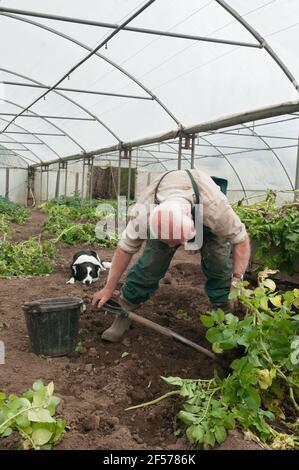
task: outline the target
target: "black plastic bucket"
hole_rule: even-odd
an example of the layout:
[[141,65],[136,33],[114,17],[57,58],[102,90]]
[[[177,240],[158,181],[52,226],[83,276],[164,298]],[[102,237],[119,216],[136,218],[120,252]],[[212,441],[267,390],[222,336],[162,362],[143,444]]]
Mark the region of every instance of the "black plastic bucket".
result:
[[35,354],[49,356],[53,357],[66,355],[74,351],[77,343],[80,313],[83,305],[83,300],[79,298],[49,298],[31,302],[27,302],[22,305],[24,312],[30,341],[31,349]]

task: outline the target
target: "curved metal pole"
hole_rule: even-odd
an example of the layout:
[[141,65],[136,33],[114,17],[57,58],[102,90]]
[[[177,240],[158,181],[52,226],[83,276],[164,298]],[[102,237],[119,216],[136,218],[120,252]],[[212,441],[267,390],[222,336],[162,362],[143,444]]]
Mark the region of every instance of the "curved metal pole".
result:
[[[4,154],[3,156],[9,157],[10,156],[18,157],[19,158],[24,161],[24,162],[27,166],[26,168],[22,168],[22,167],[19,169],[28,169],[30,165],[26,160],[33,162],[34,161],[30,159],[22,156],[17,153],[13,151],[11,154]],[[8,151],[10,150],[3,146],[0,146],[0,156],[1,154],[1,150]],[[7,166],[7,168],[12,168],[8,166]],[[6,168],[5,166],[4,168]]]
[[282,60],[278,55],[261,35],[235,10],[223,0],[216,0],[217,3],[223,8],[241,24],[261,45],[276,63],[287,77],[297,91],[299,91],[299,84],[294,76]]
[[[58,130],[65,136],[67,137],[85,153],[85,149],[71,136],[66,132],[65,133],[64,129],[55,124],[50,121],[47,120],[47,118],[40,117],[38,114],[31,111],[32,114],[34,114],[38,116],[54,127]],[[36,81],[36,80],[24,75],[18,73],[8,69],[2,68],[0,66],[0,71],[25,79],[39,85],[44,85],[40,82]],[[67,99],[69,98],[67,97],[62,96]],[[61,94],[58,91],[57,94]]]
[[[146,149],[141,147],[141,149],[150,155],[155,158],[158,163],[165,168],[166,172],[167,171],[167,167],[156,157],[153,153]],[[154,164],[154,162],[150,163],[148,164]],[[146,166],[145,164],[144,166]]]
[[245,188],[241,179],[239,175],[234,166],[220,149],[209,141],[209,140],[203,137],[199,136],[200,138],[212,146],[226,161],[230,166],[235,174],[239,182],[244,193],[245,197],[247,197],[247,194]]
[[[247,196],[245,188],[242,181],[233,165],[228,159],[222,151],[216,146],[211,142],[204,138],[200,136],[199,136],[201,139],[205,141],[218,152],[218,154],[222,156],[222,158],[224,158],[231,167],[235,174],[237,178],[240,183],[242,189],[244,193],[245,197]],[[168,145],[171,149],[175,150],[171,145],[167,143],[167,147]],[[182,156],[184,157],[187,162],[189,160],[185,157],[183,152],[182,151]],[[210,156],[213,158],[215,158],[215,156]]]
[[[82,65],[90,59],[97,51],[107,44],[107,42],[119,33],[123,28],[137,17],[151,5],[156,1],[154,0],[149,0],[139,8],[122,23],[118,28],[114,30],[102,41],[85,56],[78,62],[73,66],[59,79],[48,89],[38,97],[32,101],[29,105],[10,121],[8,125],[4,128],[4,132],[18,117],[20,117],[33,106],[46,96],[65,80],[68,76],[76,70]],[[121,143],[120,139],[117,136],[111,129],[98,118],[98,120],[107,131],[117,140]]]
[[[31,136],[31,134],[29,130],[19,125],[14,123],[14,126],[24,131],[25,131],[26,134],[28,134],[30,133]],[[44,163],[42,159],[35,154],[31,149],[30,151],[39,161],[42,165]],[[47,145],[42,140],[35,136],[35,138],[43,145]],[[7,122],[10,122],[2,117],[0,117],[0,120]],[[7,133],[3,132],[5,133],[2,134],[7,136]]]
[[[110,59],[98,52],[93,55],[95,55],[102,59],[108,63],[126,76],[136,84],[152,98],[171,118],[177,125],[180,130],[183,127],[179,120],[174,115],[164,103],[148,88],[134,76],[129,72],[119,65]],[[65,39],[75,44],[88,51],[92,51],[92,48],[81,42],[72,37],[38,22],[26,18],[11,14],[7,13],[1,13],[0,11],[0,15],[8,17],[23,22],[28,23],[52,33]]]
[[[37,158],[38,158],[37,155],[33,152],[27,147],[24,144],[20,143],[15,139],[9,136],[6,136],[11,139],[12,142],[7,142],[10,143],[18,143],[16,144],[21,145],[33,155]],[[36,161],[31,159],[28,157],[22,156],[19,154],[17,154],[17,156],[27,162],[27,160],[32,163],[36,164]],[[0,141],[0,148],[1,146],[2,145]],[[7,150],[9,150],[8,148]],[[29,164],[28,165],[29,167]]]
[[[12,105],[22,109],[24,109],[24,107],[12,101],[4,99],[0,100],[2,101]],[[45,142],[43,140],[43,145],[44,145],[58,157],[58,159],[62,159],[61,158],[57,152],[50,146]],[[32,111],[29,111],[33,114],[31,115],[38,116],[38,117],[40,116],[36,113]],[[45,121],[50,123],[51,124],[46,118],[43,118]],[[0,134],[4,134],[5,132],[0,131]],[[11,121],[6,120],[5,121],[9,123]]]
[[[168,147],[175,151],[176,154],[178,154],[177,148],[176,150],[170,143],[166,142],[164,142]],[[184,152],[181,152],[181,157],[183,157],[186,161],[188,164],[189,162],[188,158],[184,155]]]
[[[106,125],[102,123],[102,122],[97,116],[92,113],[86,108],[61,92],[54,89],[55,90],[50,90],[53,92],[75,105],[75,106],[80,108],[81,110],[85,112],[108,130]],[[0,70],[30,81],[33,83],[40,85],[45,86],[45,84],[36,80],[21,74],[15,72],[8,69],[0,68]],[[66,132],[60,127],[53,123],[49,121],[48,122],[54,127],[55,127],[66,136],[69,138],[84,152],[86,151],[81,145]],[[109,130],[110,133],[115,137],[113,131]],[[119,143],[121,142],[119,138],[115,138],[117,139]],[[47,119],[42,117],[41,117],[41,119]]]
[[241,124],[241,126],[251,131],[253,135],[257,136],[267,147],[273,154],[283,169],[290,184],[292,190],[296,189],[295,188],[290,177],[288,172],[286,168],[277,154],[274,150],[265,139],[258,134],[255,130],[250,127],[245,125],[246,124]]
[[[246,197],[246,191],[245,189],[242,181],[233,165],[228,159],[223,152],[222,153],[220,149],[211,142],[204,138],[200,136],[199,137],[207,142],[210,146],[214,148],[216,152],[224,158],[231,167],[233,170],[237,178],[240,183],[242,189]],[[189,161],[185,156],[183,151],[182,154],[181,154],[186,161],[189,162]],[[166,143],[168,147],[169,147],[173,150],[175,150],[170,144]],[[215,156],[211,156],[212,158],[216,158]],[[200,158],[204,158],[206,157],[202,157]]]

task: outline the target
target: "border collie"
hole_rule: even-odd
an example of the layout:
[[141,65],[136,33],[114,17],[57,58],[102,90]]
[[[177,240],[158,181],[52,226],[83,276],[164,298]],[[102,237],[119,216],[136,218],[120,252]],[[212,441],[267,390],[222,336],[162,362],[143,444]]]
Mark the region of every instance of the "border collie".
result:
[[81,250],[74,254],[73,259],[71,266],[71,277],[67,283],[68,284],[73,284],[77,281],[81,281],[83,284],[88,285],[98,280],[100,275],[100,272],[110,268],[112,263],[108,262],[103,262],[95,251],[91,250]]

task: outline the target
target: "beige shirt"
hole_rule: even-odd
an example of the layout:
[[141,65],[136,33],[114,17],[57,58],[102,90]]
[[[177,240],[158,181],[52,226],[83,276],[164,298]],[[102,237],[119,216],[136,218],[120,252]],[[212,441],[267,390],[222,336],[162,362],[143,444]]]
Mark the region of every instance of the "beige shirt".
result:
[[[243,241],[246,235],[246,230],[244,225],[238,216],[231,207],[226,197],[221,191],[218,185],[212,180],[210,176],[199,170],[190,170],[198,186],[200,199],[200,203],[202,207],[203,224],[209,228],[216,235],[226,239],[232,244],[237,244]],[[130,253],[136,253],[139,249],[143,241],[146,236],[150,210],[154,203],[154,196],[156,187],[162,175],[159,175],[146,189],[135,205],[131,208],[129,213],[130,219],[122,235],[118,245],[123,251]],[[191,181],[187,172],[183,170],[178,170],[170,173],[163,178],[158,188],[157,197],[160,202],[171,199],[179,199],[184,203],[189,202],[193,206],[196,200]],[[139,209],[144,206],[144,210]],[[143,236],[139,235],[143,232]]]

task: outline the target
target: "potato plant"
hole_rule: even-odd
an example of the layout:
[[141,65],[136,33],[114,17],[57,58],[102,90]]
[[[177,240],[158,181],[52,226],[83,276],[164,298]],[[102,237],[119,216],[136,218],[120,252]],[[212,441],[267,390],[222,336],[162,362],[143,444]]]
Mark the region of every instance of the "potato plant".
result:
[[299,449],[299,425],[298,421],[299,403],[299,289],[282,292],[277,292],[275,283],[267,276],[274,271],[265,270],[259,274],[257,288],[249,290],[247,282],[242,282],[231,296],[238,299],[246,313],[243,319],[231,313],[226,314],[220,309],[201,316],[201,320],[208,329],[206,335],[214,352],[220,355],[223,351],[239,347],[244,347],[244,355],[231,363],[229,376],[221,380],[217,374],[210,380],[183,379],[179,377],[161,377],[170,385],[177,388],[146,404],[129,407],[132,409],[153,404],[173,395],[181,396],[184,401],[182,407],[177,416],[182,423],[187,437],[192,444],[207,449],[223,442],[226,438],[227,432],[237,426],[242,428],[245,433],[260,442],[262,446],[272,449]]
[[12,202],[8,199],[4,197],[0,196],[0,215],[5,215],[6,219],[10,222],[19,223],[23,223],[27,218],[29,214],[29,211],[20,205]]
[[56,249],[54,244],[50,241],[41,242],[36,237],[31,237],[26,241],[15,243],[10,240],[10,230],[6,217],[2,216],[0,219],[0,276],[6,277],[15,276],[44,275],[52,272],[54,260],[53,260],[56,254]]
[[255,436],[268,447],[275,449],[299,448],[299,428],[297,419],[299,408],[299,339],[297,335],[299,327],[299,289],[282,293],[276,291],[276,285],[268,276],[268,270],[259,274],[259,286],[253,290],[248,288],[248,282],[240,283],[239,287],[231,296],[236,297],[247,311],[244,320],[230,313],[226,314],[220,309],[201,316],[202,323],[209,328],[205,337],[212,343],[212,349],[219,354],[226,350],[241,346],[245,348],[244,356],[232,362],[230,375],[222,380],[216,377],[204,388],[201,381],[191,383],[188,388],[184,380],[180,385],[180,394],[187,397],[183,409],[177,416],[187,425],[187,436],[192,443],[208,447],[225,440],[227,429],[231,429],[237,423],[244,431]]
[[[59,200],[49,201],[41,206],[41,211],[48,213],[48,218],[43,224],[43,229],[54,236],[56,241],[60,241],[67,244],[87,243],[89,244],[96,243],[102,246],[116,246],[118,239],[117,237],[98,238],[95,229],[97,222],[101,220],[106,216],[114,211],[113,205],[106,201],[92,200],[94,201],[84,200],[75,196],[68,198],[60,198]],[[105,205],[102,212],[100,206],[102,201]],[[107,210],[108,204],[111,209]]]
[[20,435],[20,440],[19,449],[49,450],[61,439],[65,431],[65,421],[55,416],[57,407],[60,401],[58,397],[54,396],[54,385],[51,381],[46,387],[41,380],[37,380],[30,389],[19,397],[13,394],[8,396],[4,393],[0,391],[0,438],[5,438],[16,432]]
[[256,241],[257,249],[255,256],[257,260],[261,262],[263,266],[266,266],[293,274],[294,270],[294,264],[299,258],[299,201],[291,203],[286,203],[282,205],[276,205],[276,193],[270,190],[267,197],[264,201],[251,205],[234,204],[233,207],[245,225],[251,239]]

